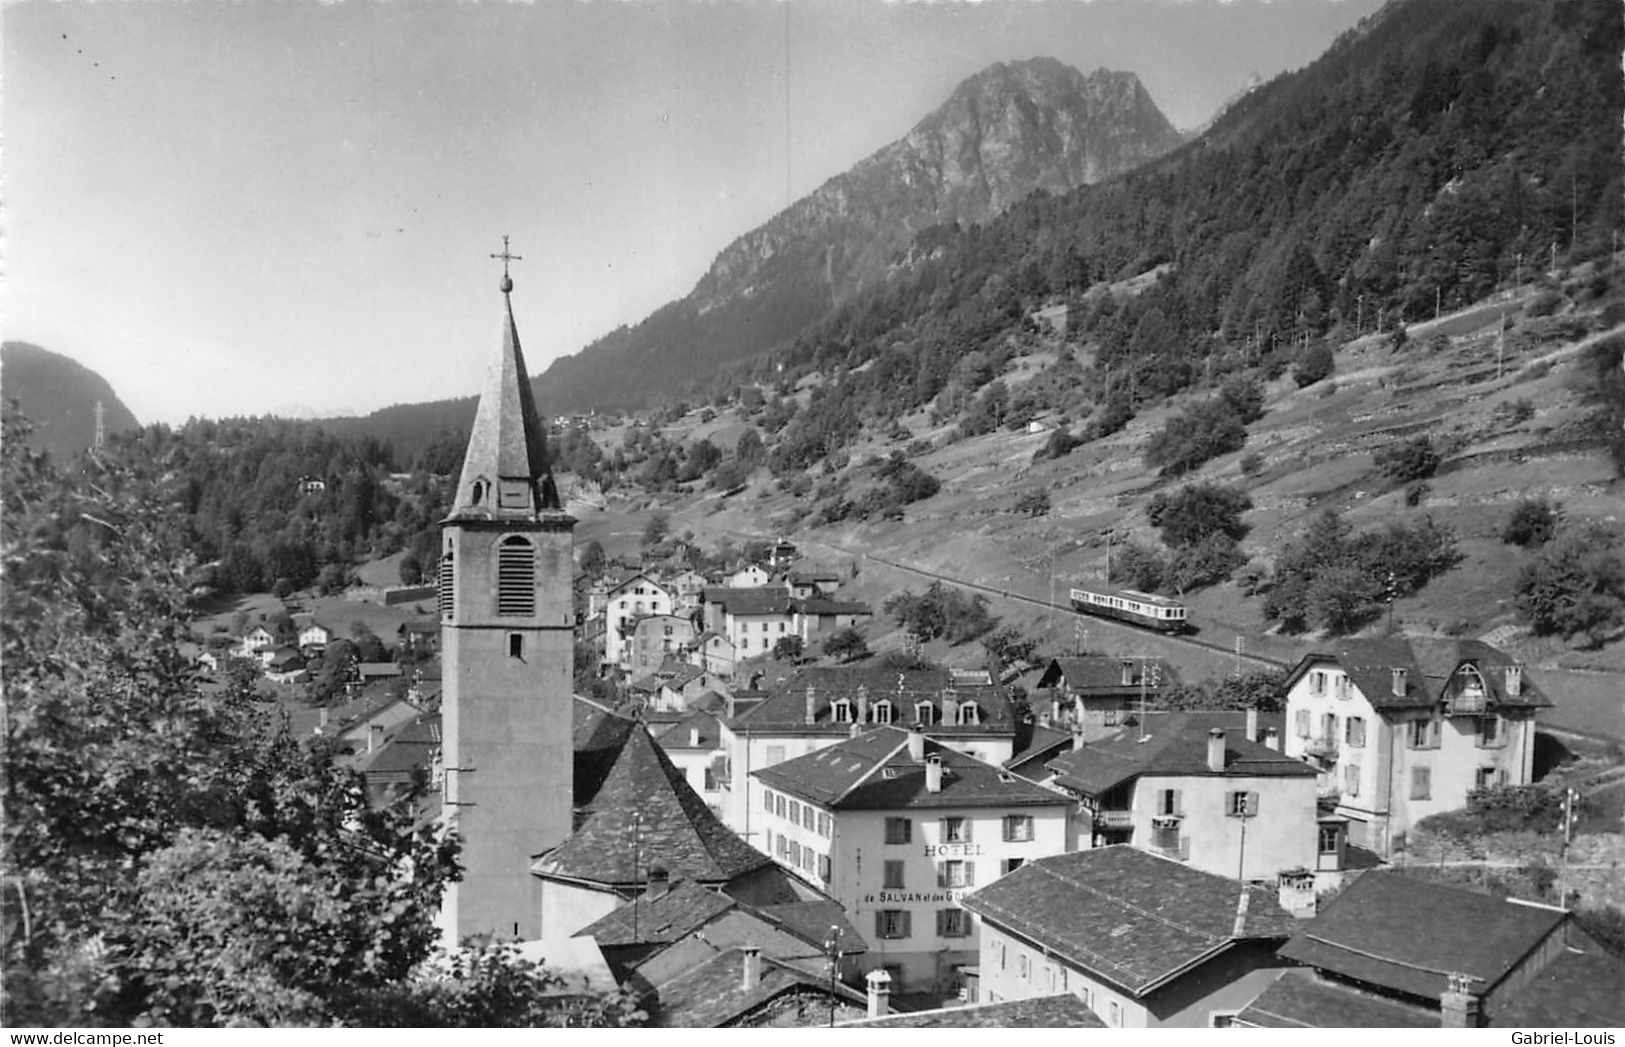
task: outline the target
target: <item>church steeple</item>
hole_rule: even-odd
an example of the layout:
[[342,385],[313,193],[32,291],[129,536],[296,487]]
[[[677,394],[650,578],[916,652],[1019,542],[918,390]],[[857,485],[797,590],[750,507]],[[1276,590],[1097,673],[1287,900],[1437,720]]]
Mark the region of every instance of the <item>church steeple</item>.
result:
[[501,348],[489,369],[483,387],[451,513],[447,519],[535,519],[539,513],[562,510],[548,460],[545,432],[537,413],[511,305],[513,283],[506,267],[509,260],[521,257],[510,254],[505,236],[502,257],[505,271],[500,286],[503,297]]

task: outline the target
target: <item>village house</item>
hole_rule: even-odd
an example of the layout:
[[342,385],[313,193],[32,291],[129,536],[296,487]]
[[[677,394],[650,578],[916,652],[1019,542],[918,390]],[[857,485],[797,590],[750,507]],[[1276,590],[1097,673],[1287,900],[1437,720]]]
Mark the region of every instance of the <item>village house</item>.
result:
[[768,572],[762,566],[752,563],[746,563],[725,576],[723,580],[723,586],[727,588],[747,589],[765,587],[772,579]]
[[1106,655],[1052,658],[1036,684],[1035,710],[1051,725],[1081,728],[1086,743],[1120,732],[1125,721],[1136,716],[1141,709],[1156,706],[1162,695],[1180,682],[1176,670],[1167,660],[1156,658],[1130,658]]
[[703,593],[706,588],[713,584],[705,575],[689,568],[665,579],[666,588],[674,594],[674,610],[685,615],[700,608],[703,602]]
[[309,656],[320,654],[337,635],[332,628],[316,620],[312,620],[298,632],[298,647]]
[[759,699],[747,703],[739,692],[733,696],[732,712],[721,724],[729,770],[727,823],[754,843],[760,805],[752,772],[850,739],[855,727],[923,724],[936,741],[989,763],[999,764],[1026,746],[1032,725],[1015,723],[1006,689],[993,684],[986,672],[968,674],[943,669],[911,670],[808,666],[771,685]]
[[735,676],[738,659],[737,647],[725,634],[707,630],[698,637],[695,649],[690,656],[692,661],[706,671],[726,680],[732,680]]
[[981,997],[990,1003],[1070,992],[1080,998],[1109,1026],[1131,1028],[1223,1026],[1292,964],[1276,956],[1276,949],[1298,929],[1296,920],[1278,905],[1274,890],[1241,884],[1130,846],[1116,845],[1037,859],[969,895],[961,903],[983,923],[978,967]]
[[840,587],[840,575],[833,571],[800,571],[787,574],[785,578],[785,587],[792,597],[802,600],[833,595]]
[[1421,817],[1465,806],[1468,790],[1483,785],[1527,785],[1532,779],[1537,710],[1550,705],[1517,662],[1481,641],[1414,639],[1353,640],[1304,656],[1288,676],[1285,754],[1310,761],[1320,771],[1320,791],[1348,821],[1348,841],[1387,856],[1402,847],[1406,833]]
[[734,647],[738,661],[769,654],[777,642],[794,634],[795,603],[783,589],[773,588],[708,588],[704,594],[704,626],[707,632],[715,632],[727,637]]
[[1279,951],[1282,959],[1304,965],[1268,987],[1236,1016],[1236,1025],[1277,1028],[1338,1028],[1617,1027],[1625,1024],[1625,962],[1610,956],[1575,926],[1571,914],[1559,908],[1482,894],[1387,870],[1373,870],[1353,881]]
[[[928,1028],[955,1029],[985,1028],[992,1029],[1023,1028],[1051,1029],[1066,1028],[1105,1028],[1105,1024],[1076,996],[1069,993],[1059,993],[1055,995],[997,1002],[955,1005],[910,1012],[891,1012],[886,1004],[876,1001],[870,1005],[870,1017],[854,1021],[838,1023],[838,1027],[869,1029],[905,1029]],[[885,999],[885,993],[871,985],[870,996]]]
[[640,572],[625,578],[610,588],[607,595],[604,662],[622,669],[629,668],[633,653],[632,643],[635,626],[641,619],[650,615],[672,615],[673,603],[671,593],[650,576]]
[[1068,798],[938,742],[917,725],[910,730],[880,725],[816,752],[752,772],[760,787],[761,845],[784,867],[838,900],[852,919],[868,930],[872,921],[871,959],[888,970],[894,988],[924,991],[953,991],[963,984],[962,968],[975,965],[979,933],[975,920],[957,904],[964,893],[1038,857],[1067,850]]
[[636,621],[631,634],[630,656],[625,667],[634,679],[658,670],[662,664],[694,645],[699,632],[691,619],[677,614],[651,614]]
[[679,714],[678,718],[669,723],[650,723],[650,733],[672,763],[682,771],[690,786],[719,817],[723,814],[726,797],[726,755],[721,742],[719,721],[712,713],[696,708]]
[[873,611],[868,605],[856,602],[833,600],[821,597],[809,597],[795,601],[793,630],[808,647],[820,642],[831,633],[844,629],[867,624],[873,617]]
[[276,635],[262,625],[257,625],[242,636],[240,645],[235,653],[242,657],[253,658],[263,666],[267,662],[261,653],[276,644]]
[[[1342,867],[1343,820],[1333,817],[1322,822],[1317,807],[1315,768],[1283,754],[1274,727],[1264,741],[1257,741],[1259,716],[1256,710],[1246,713],[1170,713],[1147,716],[1145,725],[1092,744],[1083,744],[1048,763],[1053,785],[1082,800],[1080,839],[1101,846],[1128,842],[1210,873],[1252,880],[1272,880],[1285,872],[1319,872],[1323,887],[1333,886]],[[1246,730],[1235,730],[1245,716]]]
[[717,676],[694,664],[667,659],[647,675],[633,681],[629,688],[645,710],[663,712],[683,712],[709,694],[717,702],[728,690],[727,685]]
[[296,682],[304,677],[306,670],[305,658],[297,649],[285,647],[263,648],[259,653],[262,659],[266,678],[276,683],[291,683]]
[[439,623],[432,618],[424,617],[411,619],[398,626],[396,632],[397,646],[403,653],[416,654],[429,654],[438,650],[440,635]]
[[649,1026],[671,1028],[822,1027],[866,1014],[866,997],[840,982],[788,962],[762,956],[759,946],[747,945],[729,948],[653,987]]

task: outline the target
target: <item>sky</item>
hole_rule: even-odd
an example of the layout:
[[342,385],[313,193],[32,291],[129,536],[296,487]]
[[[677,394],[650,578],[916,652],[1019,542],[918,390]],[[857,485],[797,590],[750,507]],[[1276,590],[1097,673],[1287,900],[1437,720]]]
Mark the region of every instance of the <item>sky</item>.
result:
[[911,129],[967,78],[994,63],[1048,55],[1081,69],[1132,70],[1176,127],[1196,128],[1251,81],[1309,64],[1341,33],[1381,6],[1378,0],[910,0],[536,0],[530,3],[427,0],[25,1],[4,3],[0,129],[0,330],[98,370],[143,423],[241,415],[364,413],[384,406],[475,394],[499,335],[502,235],[511,235],[514,311],[532,373],[687,293],[728,243]]

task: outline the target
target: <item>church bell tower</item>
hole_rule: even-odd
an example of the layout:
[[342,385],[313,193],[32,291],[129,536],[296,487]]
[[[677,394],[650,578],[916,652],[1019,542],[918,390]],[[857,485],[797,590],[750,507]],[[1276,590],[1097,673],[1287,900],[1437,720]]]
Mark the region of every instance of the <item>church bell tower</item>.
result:
[[572,829],[573,518],[563,512],[547,459],[545,434],[536,411],[510,301],[509,255],[505,236],[503,259],[501,341],[481,394],[451,512],[442,523],[438,586],[442,641],[442,744],[444,816],[461,837],[462,881],[448,885],[440,921],[448,945],[472,935],[530,939],[540,936],[539,894],[528,869],[535,855],[562,842]]

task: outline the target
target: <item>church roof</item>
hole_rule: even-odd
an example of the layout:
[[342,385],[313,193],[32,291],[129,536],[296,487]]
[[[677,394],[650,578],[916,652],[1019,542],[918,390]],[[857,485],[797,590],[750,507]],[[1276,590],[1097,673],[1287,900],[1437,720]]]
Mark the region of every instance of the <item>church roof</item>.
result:
[[772,864],[772,859],[745,842],[722,823],[642,726],[632,728],[613,766],[587,809],[583,823],[566,841],[540,857],[532,866],[533,874],[612,885],[631,885],[643,882],[651,868],[662,867],[672,880],[685,879],[704,884],[719,884]]
[[[512,283],[505,275],[503,282],[502,340],[500,350],[486,374],[452,510],[452,518],[533,518],[538,510],[560,511],[560,504],[548,462],[545,431],[538,417],[509,297]],[[521,480],[532,486],[534,505],[528,497],[523,507],[507,506],[493,487],[503,480]],[[480,480],[487,486],[483,494],[475,489]]]

